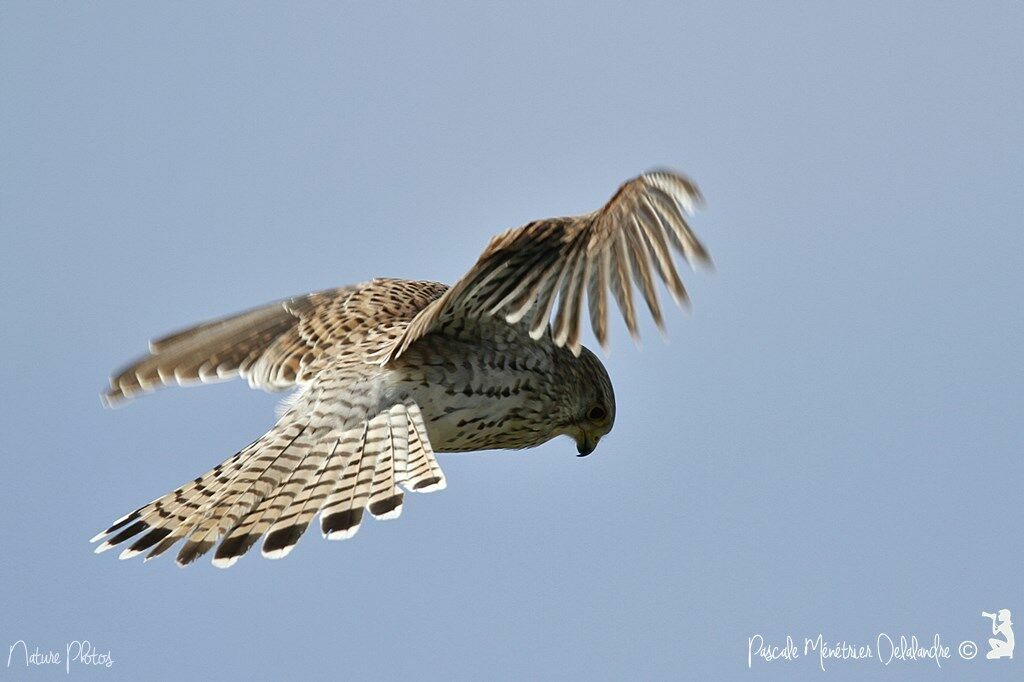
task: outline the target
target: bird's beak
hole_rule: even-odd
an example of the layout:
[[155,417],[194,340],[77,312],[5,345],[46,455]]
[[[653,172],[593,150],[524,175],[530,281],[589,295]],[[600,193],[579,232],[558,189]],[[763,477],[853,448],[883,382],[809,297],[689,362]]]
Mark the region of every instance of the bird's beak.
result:
[[577,440],[578,457],[584,457],[592,453],[596,447],[599,438],[592,437],[589,433],[584,432],[581,438]]

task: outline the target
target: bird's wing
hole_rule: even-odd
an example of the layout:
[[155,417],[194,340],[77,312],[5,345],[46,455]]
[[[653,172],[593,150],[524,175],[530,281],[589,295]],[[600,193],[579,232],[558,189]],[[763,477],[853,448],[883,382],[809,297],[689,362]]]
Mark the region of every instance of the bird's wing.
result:
[[388,349],[400,330],[424,307],[443,293],[446,287],[438,283],[401,280],[378,279],[366,283],[303,295],[197,325],[151,342],[149,354],[117,372],[110,380],[110,388],[103,396],[107,404],[115,404],[164,386],[217,382],[240,376],[247,378],[252,387],[273,391],[307,384],[326,364],[352,362],[380,362],[377,353]]
[[689,178],[667,171],[653,171],[626,182],[600,210],[585,215],[536,221],[494,237],[473,268],[440,297],[421,310],[383,359],[384,363],[398,356],[420,337],[448,325],[462,326],[486,316],[499,315],[512,325],[526,319],[532,338],[542,337],[554,311],[552,334],[556,346],[567,346],[577,355],[580,350],[580,319],[583,297],[586,290],[593,330],[603,348],[607,345],[607,294],[610,289],[634,338],[639,335],[631,288],[636,283],[657,325],[663,324],[655,287],[655,276],[662,279],[679,305],[686,305],[688,298],[673,261],[673,251],[680,253],[691,265],[698,263],[710,266],[709,255],[686,221],[703,200],[697,187]]

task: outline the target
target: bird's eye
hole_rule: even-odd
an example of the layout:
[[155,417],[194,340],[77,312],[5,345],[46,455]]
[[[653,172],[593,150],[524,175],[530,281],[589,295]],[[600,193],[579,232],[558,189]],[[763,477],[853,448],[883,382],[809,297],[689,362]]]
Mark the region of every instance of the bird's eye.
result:
[[588,419],[592,421],[600,421],[606,418],[607,414],[606,410],[602,406],[595,405],[589,410],[588,415]]

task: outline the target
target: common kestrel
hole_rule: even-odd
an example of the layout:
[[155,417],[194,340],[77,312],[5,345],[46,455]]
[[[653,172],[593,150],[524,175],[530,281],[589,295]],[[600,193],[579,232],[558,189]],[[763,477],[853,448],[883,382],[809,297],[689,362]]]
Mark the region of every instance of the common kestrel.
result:
[[673,249],[691,264],[711,264],[707,253],[685,220],[703,200],[693,181],[669,171],[653,171],[626,182],[600,210],[585,215],[536,221],[496,236],[469,272],[452,286],[426,281],[384,279],[303,295],[192,327],[151,342],[150,353],[114,376],[104,399],[110,405],[166,385],[219,381],[242,375],[252,387],[273,391],[296,388],[277,423],[266,434],[208,472],[121,518],[93,539],[99,553],[134,537],[121,559],[144,553],[151,559],[184,539],[176,561],[186,566],[218,544],[213,564],[227,568],[264,535],[263,555],[275,559],[288,555],[317,512],[325,538],[350,538],[360,526],[364,507],[381,520],[399,516],[405,491],[428,492],[446,487],[434,452],[530,448],[562,434],[575,439],[580,456],[589,454],[614,424],[615,404],[611,382],[600,360],[580,344],[581,312],[585,289],[592,327],[601,346],[607,347],[608,290],[614,297],[632,336],[638,336],[632,289],[635,282],[659,328],[663,323],[655,287],[656,274],[681,306],[689,300],[673,261]]

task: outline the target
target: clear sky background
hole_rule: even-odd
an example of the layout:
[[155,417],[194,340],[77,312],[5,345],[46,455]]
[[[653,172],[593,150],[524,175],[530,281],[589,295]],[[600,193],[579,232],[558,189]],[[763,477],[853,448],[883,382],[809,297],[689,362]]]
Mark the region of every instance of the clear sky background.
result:
[[[908,3],[506,4],[184,4],[4,2],[0,7],[0,198],[3,390],[0,651],[19,639],[46,650],[83,637],[114,655],[114,668],[71,673],[97,679],[375,678],[810,679],[1019,679],[1024,661],[962,661],[956,644],[990,637],[981,610],[1012,609],[1024,635],[1021,510],[1024,397],[1024,47],[1024,10],[1019,3]],[[619,401],[616,427],[593,456],[580,460],[566,438],[534,450],[444,456],[447,491],[409,498],[399,522],[367,522],[353,541],[333,544],[310,532],[285,562],[249,555],[230,570],[94,556],[87,540],[110,521],[220,462],[271,426],[277,399],[237,383],[163,392],[116,411],[102,409],[98,396],[109,372],[141,352],[152,335],[285,296],[385,275],[453,282],[471,265],[491,235],[535,218],[584,212],[600,206],[623,181],[652,166],[674,166],[699,181],[709,206],[693,223],[717,262],[717,273],[688,275],[694,312],[670,311],[667,344],[647,322],[641,349],[615,324],[608,366]],[[827,640],[874,644],[878,632],[942,638],[954,657],[942,664],[835,661],[823,675],[809,660],[747,665],[747,637],[801,638],[821,632]],[[0,677],[55,680],[64,671],[14,665]]]

